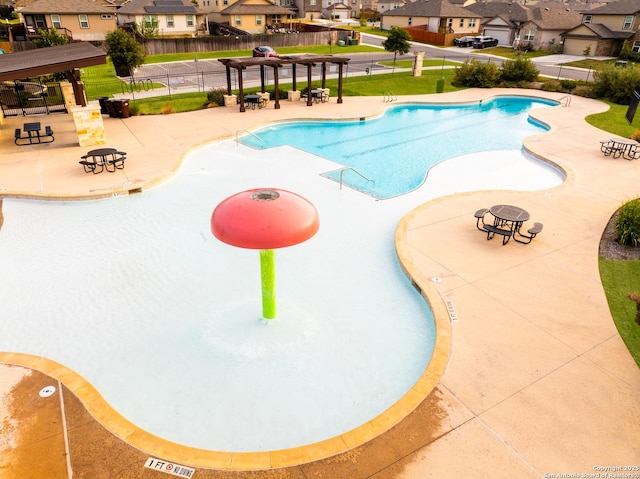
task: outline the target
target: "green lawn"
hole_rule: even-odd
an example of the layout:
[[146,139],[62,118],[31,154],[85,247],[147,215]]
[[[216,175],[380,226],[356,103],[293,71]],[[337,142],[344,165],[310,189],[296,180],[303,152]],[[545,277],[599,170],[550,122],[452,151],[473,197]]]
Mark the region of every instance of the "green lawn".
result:
[[626,105],[621,105],[604,101],[611,107],[608,111],[598,114],[590,115],[586,117],[586,121],[592,125],[607,132],[612,133],[627,138],[629,137],[640,129],[640,113],[636,114],[633,123],[629,124],[625,118],[625,114],[628,108]]
[[616,261],[599,258],[599,266],[601,279],[605,293],[614,322],[622,339],[625,343],[636,363],[640,366],[640,325],[635,322],[636,304],[626,296],[628,292],[640,293],[640,285],[638,279],[640,275],[640,261]]

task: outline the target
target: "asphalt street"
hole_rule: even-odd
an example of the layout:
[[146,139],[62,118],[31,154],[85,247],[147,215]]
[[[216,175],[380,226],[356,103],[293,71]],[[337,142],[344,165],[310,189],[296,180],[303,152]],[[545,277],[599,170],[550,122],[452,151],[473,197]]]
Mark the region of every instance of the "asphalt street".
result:
[[[226,89],[227,85],[225,67],[216,59],[199,59],[195,53],[193,60],[156,64],[143,65],[135,71],[126,96],[140,97],[171,93],[180,93],[192,91],[208,91],[212,89]],[[344,72],[345,77],[390,72],[393,67],[381,65],[380,62],[392,60],[394,55],[385,51],[382,46],[385,37],[367,34],[361,34],[361,44],[380,48],[380,52],[348,54],[351,59]],[[412,42],[412,49],[409,54],[398,56],[398,59],[412,59],[417,52],[425,52],[425,59],[438,59],[461,62],[473,59],[501,64],[504,59],[472,48],[447,47],[443,48],[421,43]],[[565,78],[579,80],[593,80],[593,74],[591,70],[569,67],[564,64],[584,57],[565,55],[547,55],[549,56],[531,58],[542,75],[552,78]],[[260,69],[248,69],[243,72],[243,86],[260,85]],[[278,70],[279,82],[287,83],[292,81],[292,68],[285,65]],[[265,84],[273,85],[273,71],[269,68],[265,68]],[[301,84],[306,84],[306,71],[300,68],[297,71],[297,77]],[[327,77],[337,76],[337,65],[327,65]],[[232,90],[238,87],[238,80],[236,70],[231,71]],[[312,77],[316,80],[321,78],[320,64],[312,70]],[[150,88],[150,83],[160,83],[165,85],[166,89],[154,90]],[[339,46],[335,46],[332,54],[341,55]]]

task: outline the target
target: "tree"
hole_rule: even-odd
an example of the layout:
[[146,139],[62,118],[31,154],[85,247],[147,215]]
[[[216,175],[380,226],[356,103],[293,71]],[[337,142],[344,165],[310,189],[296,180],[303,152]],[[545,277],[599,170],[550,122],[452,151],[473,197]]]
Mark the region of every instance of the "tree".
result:
[[50,30],[44,29],[39,29],[38,32],[40,38],[34,40],[34,42],[38,48],[49,47],[54,46],[63,45],[68,43],[68,38],[64,35],[59,34],[53,26]]
[[399,52],[402,55],[408,53],[411,47],[410,45],[411,37],[407,31],[397,26],[392,26],[388,38],[382,42],[382,45],[386,51],[394,53],[394,69],[395,67],[396,57]]
[[142,64],[145,56],[142,47],[131,34],[121,29],[117,29],[109,32],[105,35],[105,42],[107,53],[110,57],[115,67],[118,76],[129,76],[131,71]]

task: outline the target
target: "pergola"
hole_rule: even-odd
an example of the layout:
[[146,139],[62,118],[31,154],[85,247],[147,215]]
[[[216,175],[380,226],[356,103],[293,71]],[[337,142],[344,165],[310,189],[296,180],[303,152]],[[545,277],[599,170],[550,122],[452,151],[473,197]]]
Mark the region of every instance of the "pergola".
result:
[[218,60],[226,66],[227,94],[231,96],[231,68],[235,68],[238,73],[239,103],[241,112],[245,112],[244,97],[244,90],[242,76],[242,71],[249,67],[260,66],[261,91],[265,93],[265,67],[273,67],[275,92],[275,109],[280,109],[278,78],[278,69],[285,65],[291,65],[293,82],[292,89],[296,91],[296,69],[297,65],[307,66],[307,85],[309,93],[307,97],[307,105],[312,106],[311,86],[312,82],[312,68],[321,63],[322,78],[321,83],[323,90],[326,85],[326,67],[327,63],[338,65],[339,72],[338,83],[337,102],[342,104],[342,90],[343,66],[348,63],[350,59],[345,57],[326,55],[308,55],[274,57],[222,58]]
[[77,105],[86,106],[86,102],[83,85],[80,80],[79,69],[85,67],[106,64],[106,53],[89,43],[85,42],[76,42],[63,45],[18,52],[10,54],[0,55],[0,81],[7,81],[18,80],[52,73],[65,72],[72,86]]

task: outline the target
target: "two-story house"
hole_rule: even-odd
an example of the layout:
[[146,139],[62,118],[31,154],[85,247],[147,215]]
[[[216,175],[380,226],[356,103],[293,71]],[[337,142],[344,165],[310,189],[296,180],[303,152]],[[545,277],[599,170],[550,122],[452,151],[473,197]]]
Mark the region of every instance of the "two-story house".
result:
[[207,23],[205,10],[199,8],[189,0],[132,0],[117,9],[118,26],[129,26],[134,25],[156,27],[160,36],[174,36],[195,35],[200,31],[207,31]]
[[53,27],[61,33],[76,41],[99,41],[104,40],[106,32],[117,29],[115,8],[90,0],[36,0],[27,6],[20,9],[19,14],[27,29],[27,33],[31,35],[37,34],[37,30],[46,30]]
[[556,44],[561,44],[563,39],[562,34],[568,30],[580,25],[582,14],[569,8],[564,8],[556,2],[539,2],[539,3],[528,7],[529,17],[527,21],[520,26],[520,30],[514,41],[514,46],[522,45],[523,47],[535,50],[552,50]]
[[477,35],[480,27],[480,19],[478,15],[465,8],[452,4],[447,0],[430,0],[412,2],[383,13],[381,23],[382,29],[389,29],[393,26],[401,27],[426,26],[427,31],[438,33],[449,33]]
[[562,34],[564,40],[563,53],[575,55],[608,56],[618,56],[625,40],[631,41],[635,52],[640,52],[640,38],[638,34],[638,30],[640,23],[640,0],[616,0],[600,7],[582,13],[582,23],[574,28],[569,30]]
[[259,34],[264,33],[272,26],[278,26],[289,23],[292,19],[296,18],[296,13],[290,9],[276,4],[269,0],[219,0],[224,8],[220,11],[213,14],[212,20],[221,23],[228,23],[229,25],[252,34]]
[[527,9],[518,3],[504,2],[492,2],[482,1],[466,6],[465,9],[481,17],[481,34],[498,39],[500,46],[512,45],[515,39],[519,34],[521,26],[528,21],[529,13]]

